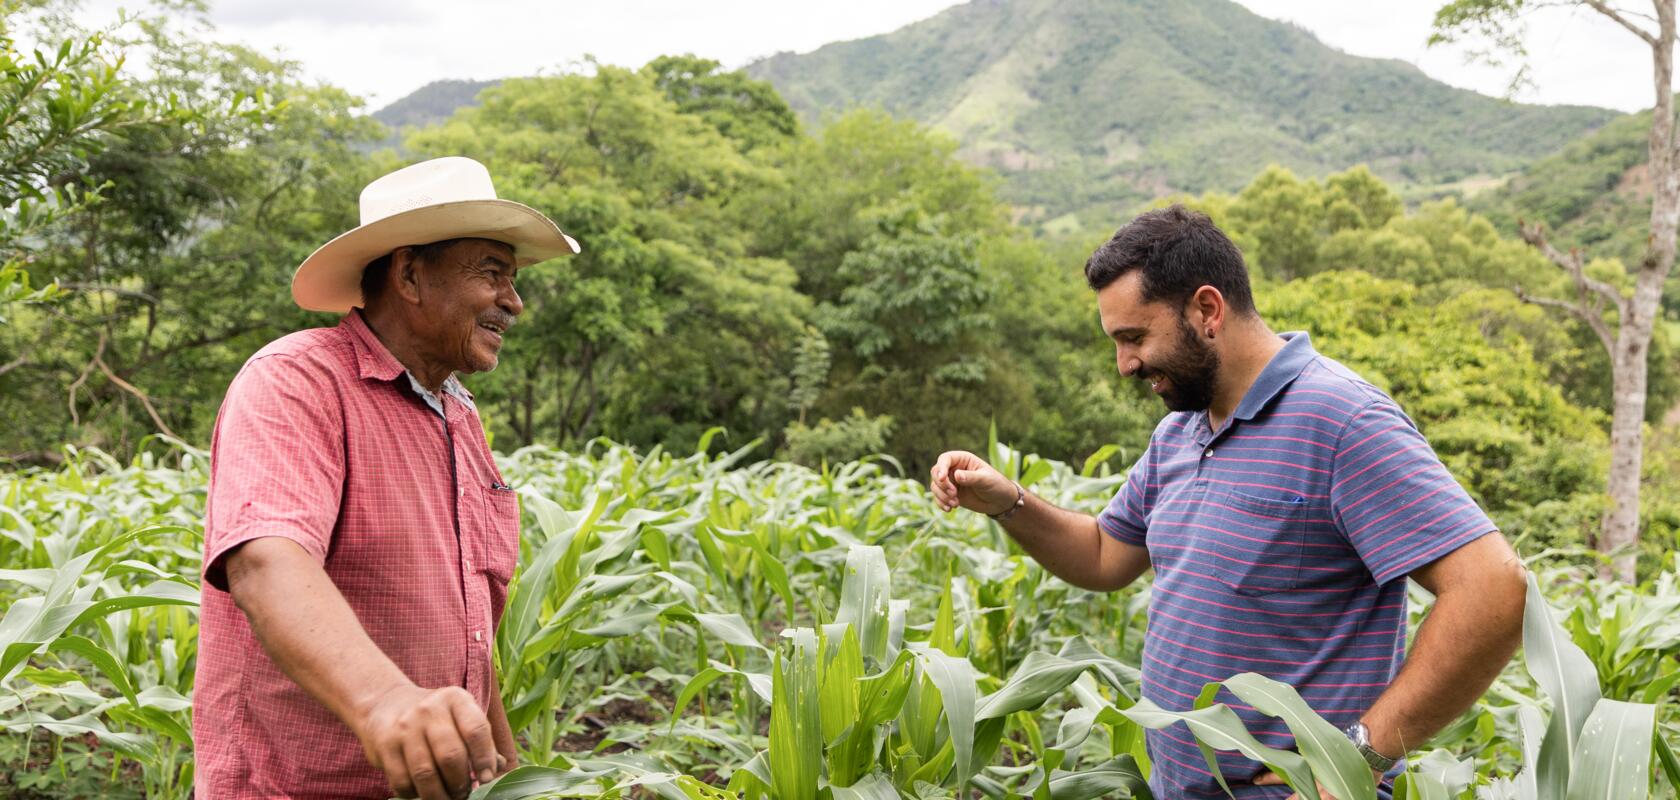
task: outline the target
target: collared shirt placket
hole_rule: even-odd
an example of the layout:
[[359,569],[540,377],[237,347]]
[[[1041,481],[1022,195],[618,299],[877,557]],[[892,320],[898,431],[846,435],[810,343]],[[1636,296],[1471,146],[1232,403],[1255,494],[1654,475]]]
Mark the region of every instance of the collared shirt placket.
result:
[[[460,478],[460,465],[469,459],[460,449],[468,439],[456,433],[456,428],[470,420],[461,402],[448,391],[439,396],[444,408],[443,430],[450,457],[450,470],[454,501],[454,524],[458,553],[459,579],[463,601],[464,624],[463,631],[467,662],[462,687],[475,696],[483,695],[488,684],[487,675],[490,613],[486,593],[480,590],[483,582],[474,580],[474,572],[483,565],[474,565],[472,549],[467,547],[462,528],[462,519],[476,507],[467,496],[468,490]],[[468,517],[474,525],[477,517]]]

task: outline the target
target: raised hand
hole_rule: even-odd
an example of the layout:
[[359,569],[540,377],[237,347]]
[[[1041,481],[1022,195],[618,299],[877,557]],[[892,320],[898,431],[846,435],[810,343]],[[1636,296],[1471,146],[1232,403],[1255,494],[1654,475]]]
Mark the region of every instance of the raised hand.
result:
[[959,506],[977,512],[994,515],[1006,511],[1016,502],[1018,495],[1015,484],[975,454],[964,451],[949,451],[940,455],[931,472],[930,488],[941,508],[948,512]]

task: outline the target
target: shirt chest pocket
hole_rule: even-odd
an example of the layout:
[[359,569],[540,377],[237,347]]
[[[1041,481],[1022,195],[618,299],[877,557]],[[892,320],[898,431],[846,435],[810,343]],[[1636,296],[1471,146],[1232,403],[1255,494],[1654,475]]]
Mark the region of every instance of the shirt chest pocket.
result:
[[1210,496],[1206,508],[1210,522],[1201,530],[1207,553],[1199,560],[1208,566],[1212,577],[1229,586],[1238,594],[1259,597],[1298,588],[1301,584],[1309,503],[1300,496],[1267,497],[1233,490]]
[[470,538],[474,551],[472,555],[474,567],[504,586],[510,581],[518,560],[520,533],[520,512],[516,493],[512,489],[502,488],[498,485],[481,488],[478,532]]

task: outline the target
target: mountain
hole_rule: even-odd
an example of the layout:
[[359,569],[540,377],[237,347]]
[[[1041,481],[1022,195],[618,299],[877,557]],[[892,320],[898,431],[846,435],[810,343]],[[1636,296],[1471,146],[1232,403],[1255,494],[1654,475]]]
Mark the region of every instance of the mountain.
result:
[[968,161],[996,168],[1005,178],[1001,192],[1029,220],[1047,220],[1083,209],[1105,224],[1117,213],[1164,193],[1238,189],[1270,162],[1315,176],[1364,162],[1387,179],[1422,187],[1511,172],[1618,116],[1605,108],[1519,105],[1446,86],[1404,62],[1353,56],[1333,49],[1299,27],[1263,18],[1228,0],[975,0],[889,34],[828,45],[807,54],[781,53],[746,67],[750,74],[770,81],[798,112],[818,125],[823,115],[858,106],[878,107],[950,132]]
[[461,107],[475,104],[478,94],[486,88],[495,85],[500,81],[442,80],[429,83],[373,113],[372,117],[389,127],[394,133],[410,127],[424,127],[445,120]]

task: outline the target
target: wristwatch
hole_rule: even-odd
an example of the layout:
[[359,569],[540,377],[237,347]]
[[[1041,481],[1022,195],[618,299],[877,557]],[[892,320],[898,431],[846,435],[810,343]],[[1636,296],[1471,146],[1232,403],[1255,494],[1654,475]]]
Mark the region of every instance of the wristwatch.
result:
[[1357,721],[1343,731],[1354,745],[1367,764],[1374,772],[1386,773],[1399,759],[1385,756],[1375,750],[1371,745],[1369,728],[1363,723]]

